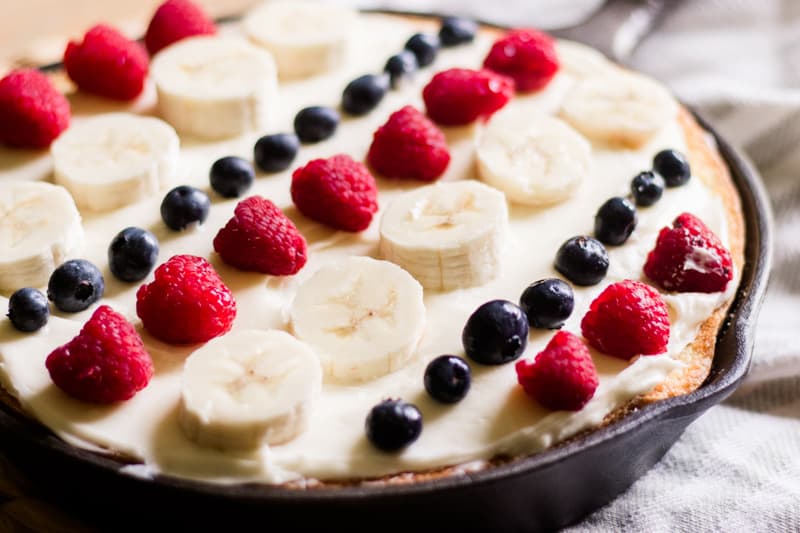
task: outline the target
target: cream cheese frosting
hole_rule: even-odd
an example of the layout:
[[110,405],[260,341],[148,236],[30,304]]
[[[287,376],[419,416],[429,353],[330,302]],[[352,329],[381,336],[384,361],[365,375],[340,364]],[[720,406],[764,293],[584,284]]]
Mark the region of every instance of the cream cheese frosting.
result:
[[[509,243],[497,277],[481,286],[442,292],[425,290],[424,299],[428,319],[416,359],[389,375],[356,385],[325,383],[306,432],[289,442],[251,452],[222,452],[195,444],[184,435],[177,420],[183,362],[196,346],[171,346],[154,339],[143,330],[134,310],[137,285],[117,281],[107,269],[107,247],[116,233],[132,224],[153,231],[161,242],[159,263],[176,254],[193,254],[208,258],[234,293],[239,307],[233,329],[289,329],[289,309],[298,286],[323,265],[351,255],[378,256],[380,214],[398,194],[421,185],[413,182],[378,179],[380,211],[366,231],[356,234],[339,232],[306,219],[293,207],[289,192],[291,172],[258,176],[250,193],[270,198],[292,218],[309,243],[309,262],[295,277],[274,277],[242,272],[224,264],[213,251],[212,238],[231,216],[237,202],[213,195],[210,216],[203,225],[178,234],[165,228],[158,212],[162,194],[107,213],[82,212],[86,243],[78,256],[94,262],[105,274],[106,292],[102,302],[122,313],[137,326],[154,361],[155,375],[149,385],[131,400],[111,406],[90,405],[70,398],[53,384],[43,363],[50,351],[73,338],[95,308],[73,315],[56,312],[46,327],[34,334],[17,333],[7,319],[0,322],[0,380],[28,412],[71,444],[95,450],[109,450],[141,461],[124,469],[131,474],[148,476],[158,473],[222,483],[251,481],[277,483],[300,479],[366,478],[460,464],[471,465],[499,454],[533,453],[601,422],[608,413],[655,386],[683,364],[674,357],[694,339],[702,322],[731,296],[736,284],[732,281],[724,294],[665,294],[670,311],[671,330],[668,353],[626,361],[591,351],[601,380],[594,398],[579,412],[551,412],[534,403],[517,385],[513,363],[492,368],[471,363],[473,378],[471,392],[457,405],[436,404],[425,392],[422,375],[428,362],[440,354],[462,355],[461,330],[471,312],[484,301],[500,298],[516,301],[529,282],[557,275],[552,264],[557,249],[568,237],[592,232],[594,213],[605,198],[628,193],[631,177],[651,166],[652,155],[664,148],[687,149],[678,119],[672,119],[640,149],[618,149],[593,142],[590,175],[568,201],[544,208],[509,204]],[[696,214],[728,245],[725,210],[721,200],[696,175],[683,187],[668,189],[656,206],[639,209],[639,224],[626,245],[609,247],[610,267],[606,279],[594,287],[575,287],[575,310],[563,328],[575,333],[592,299],[610,282],[643,278],[642,267],[659,231],[685,210]],[[362,16],[353,35],[350,56],[341,69],[306,79],[281,83],[271,131],[290,131],[295,112],[308,105],[336,105],[346,82],[363,73],[380,71],[384,63],[418,29],[410,20],[372,14]],[[376,110],[363,117],[343,119],[336,134],[326,142],[302,147],[293,169],[311,159],[345,153],[363,161],[375,130],[392,112],[409,103],[423,109],[421,89],[433,73],[451,67],[478,68],[494,37],[481,33],[473,44],[442,50],[433,66],[421,71],[412,85],[388,93]],[[364,420],[370,408],[385,397],[400,397],[419,406],[425,424],[420,439],[399,454],[386,454],[371,446],[364,435]],[[208,190],[208,169],[217,158],[231,154],[250,158],[253,144],[262,131],[215,143],[182,137],[178,182]],[[556,114],[565,95],[584,71],[580,65],[613,72],[616,67],[568,42],[558,47],[564,67],[544,91],[516,98],[510,105],[530,105],[545,113]],[[453,158],[443,180],[477,179],[474,161],[476,127],[444,129]],[[51,158],[3,149],[0,153],[0,179],[50,180]],[[119,110],[119,106],[77,94],[72,100],[75,123],[101,112]],[[533,358],[553,335],[551,331],[533,329],[523,358]],[[152,87],[133,107],[138,112],[154,113],[155,93]],[[0,296],[0,307],[6,308],[8,301]],[[225,32],[239,33],[235,25]]]

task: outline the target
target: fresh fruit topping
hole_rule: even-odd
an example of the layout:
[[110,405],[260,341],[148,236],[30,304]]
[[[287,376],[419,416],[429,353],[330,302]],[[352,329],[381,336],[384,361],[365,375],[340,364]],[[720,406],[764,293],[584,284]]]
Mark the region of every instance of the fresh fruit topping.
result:
[[122,281],[129,282],[141,281],[151,272],[155,265],[159,254],[159,241],[151,232],[138,227],[128,227],[119,232],[110,243],[108,250],[108,260],[110,270],[114,276]]
[[337,229],[354,232],[362,231],[368,227],[378,209],[377,198],[378,191],[374,178],[362,163],[354,161],[349,155],[341,154],[325,159],[316,159],[295,170],[292,177],[291,192],[293,201],[299,210],[307,217]]
[[514,92],[513,84],[510,79],[487,70],[475,70],[459,68],[454,68],[437,73],[425,87],[423,91],[423,96],[428,116],[439,124],[450,126],[469,124],[480,118],[487,118],[507,104]]
[[518,92],[527,92],[539,90],[546,86],[556,74],[559,68],[559,63],[552,38],[545,33],[532,29],[516,29],[509,32],[494,43],[484,61],[484,67],[512,78]]
[[53,85],[49,78],[37,70],[29,69],[21,69],[13,71],[0,80],[0,143],[15,147],[26,148],[46,148],[69,126],[71,112],[69,102]]
[[524,351],[527,344],[529,325],[526,315],[519,307],[511,302],[503,300],[493,300],[483,304],[474,311],[467,321],[462,333],[462,342],[467,356],[479,363],[487,365],[496,365],[503,364],[518,358]]
[[644,171],[636,175],[631,182],[631,193],[637,206],[645,207],[654,205],[661,197],[663,193],[665,185],[664,179],[659,175],[651,171]]
[[69,78],[83,91],[112,99],[125,101],[134,99],[142,93],[148,73],[149,62],[146,50],[136,41],[129,39],[113,27],[99,24],[87,31],[82,42],[70,41],[64,53],[64,65]]
[[423,422],[422,415],[418,408],[414,405],[398,399],[386,399],[372,408],[367,416],[365,425],[367,438],[376,447],[385,452],[394,452],[406,447],[415,441],[421,434]]
[[101,298],[104,294],[105,286],[103,275],[97,267],[89,261],[81,259],[74,259],[65,262],[54,270],[49,280],[47,294],[49,298],[59,310],[66,312],[78,312],[86,309]]
[[226,156],[214,162],[210,170],[209,176],[211,188],[224,198],[234,198],[241,197],[253,184],[255,177],[255,172],[252,164],[248,161],[242,158],[233,156]]
[[644,268],[645,274],[661,288],[669,291],[713,293],[725,290],[729,281],[733,280],[733,265],[731,256],[718,237],[700,219],[689,213],[683,213],[674,220],[672,228],[666,227],[660,231],[655,247],[648,255]]
[[609,266],[609,259],[607,251],[601,242],[589,236],[576,236],[565,241],[557,252],[554,267],[573,284],[587,286],[599,283],[605,276]]
[[75,338],[50,353],[46,360],[46,366],[55,385],[74,398],[86,402],[106,404],[127,400],[146,387],[154,373],[153,363],[136,330],[124,317],[108,306],[102,304],[93,314]]
[[419,67],[416,57],[413,52],[405,50],[390,57],[387,61],[383,71],[388,74],[390,78],[390,84],[393,89],[399,88],[407,81],[411,79]]
[[438,53],[441,44],[439,40],[438,36],[432,34],[418,33],[408,39],[404,47],[415,55],[419,68],[425,67],[433,63]]
[[683,185],[687,183],[691,176],[691,171],[689,163],[685,156],[681,153],[675,150],[668,149],[657,153],[653,160],[653,168],[659,175],[663,177],[668,187],[675,187]]
[[298,288],[290,312],[292,330],[298,338],[308,343],[320,358],[327,379],[335,382],[348,383],[370,380],[398,370],[414,359],[425,330],[426,316],[422,286],[404,270],[391,262],[360,256],[350,256],[329,263],[318,270]]
[[300,146],[300,142],[296,134],[290,133],[281,133],[263,136],[259,138],[254,147],[254,160],[256,164],[262,171],[272,173],[284,171],[289,168],[296,157]]
[[181,394],[178,420],[187,437],[198,444],[222,450],[254,450],[266,444],[273,445],[288,442],[307,428],[321,390],[322,380],[319,360],[310,348],[284,331],[270,330],[238,330],[209,342],[192,353],[186,360],[181,378]]
[[583,318],[581,324],[582,333],[592,347],[606,354],[628,360],[635,355],[653,355],[662,353],[667,350],[670,332],[670,325],[667,305],[657,290],[643,283],[631,280],[626,280],[608,285],[591,303],[589,310]]
[[236,303],[232,294],[208,261],[200,257],[188,255],[176,255],[158,267],[153,282],[141,286],[137,292],[137,314],[141,319],[145,329],[153,336],[165,342],[179,344],[190,344],[204,342],[229,331],[236,315]]
[[450,156],[444,134],[426,117],[412,106],[406,106],[391,115],[386,123],[376,130],[366,159],[374,170],[385,177],[413,179],[424,181],[434,181],[442,175],[449,164]]
[[602,204],[595,215],[594,232],[597,239],[603,243],[609,245],[620,245],[626,242],[634,230],[638,221],[636,209],[632,203],[627,199],[622,197],[613,197]]
[[537,281],[527,287],[520,297],[520,307],[526,315],[530,326],[537,328],[556,329],[562,327],[567,318],[571,315],[574,307],[574,295],[572,287],[562,280],[555,278],[550,278]]
[[468,43],[473,41],[477,32],[478,26],[474,20],[458,17],[451,16],[442,18],[439,34],[440,43],[444,47],[450,47]]
[[316,143],[330,138],[335,132],[338,126],[340,119],[339,114],[332,108],[320,106],[313,106],[302,109],[298,112],[294,120],[294,128],[299,140],[303,143]]
[[159,6],[149,23],[144,40],[146,47],[150,54],[154,55],[164,48],[178,41],[191,36],[215,34],[217,30],[213,22],[199,6],[189,0],[168,0]]
[[399,195],[388,205],[381,218],[379,251],[382,257],[399,265],[410,273],[427,289],[448,290],[481,285],[496,277],[506,254],[504,253],[508,230],[508,210],[505,196],[501,192],[475,180],[458,180],[441,182],[410,190]]
[[205,192],[190,186],[183,185],[170,190],[164,198],[161,204],[160,211],[162,219],[169,228],[175,231],[183,230],[191,224],[202,224],[207,219],[210,209],[210,199]]
[[429,395],[440,402],[450,404],[455,403],[463,399],[469,391],[471,383],[471,371],[467,362],[462,358],[451,355],[443,355],[434,359],[427,365],[424,376],[424,382],[425,388]]
[[272,202],[259,196],[252,196],[238,203],[233,216],[217,234],[214,240],[214,249],[227,264],[246,271],[254,271],[272,275],[289,275],[297,273],[305,264],[307,259],[307,248],[306,241],[289,218]]
[[377,75],[373,74],[367,74],[359,77],[350,82],[343,91],[342,102],[342,108],[346,113],[357,116],[366,114],[373,110],[378,105],[385,95],[389,87],[389,77],[384,74]]
[[13,326],[18,330],[24,332],[33,332],[38,330],[48,323],[50,312],[47,297],[41,292],[33,288],[23,288],[14,292],[9,299],[8,311],[7,315]]
[[515,366],[518,382],[529,397],[548,409],[576,411],[582,409],[594,395],[599,383],[598,375],[588,349],[577,335],[565,331],[558,331],[552,338],[543,350],[537,354],[533,361],[523,360],[518,361]]

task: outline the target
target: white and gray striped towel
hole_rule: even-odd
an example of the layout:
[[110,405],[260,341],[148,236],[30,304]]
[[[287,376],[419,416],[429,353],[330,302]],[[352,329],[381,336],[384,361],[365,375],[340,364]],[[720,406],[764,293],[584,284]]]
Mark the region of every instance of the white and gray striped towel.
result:
[[[776,250],[771,283],[758,326],[753,367],[744,385],[725,403],[712,409],[693,424],[659,464],[616,500],[569,531],[716,532],[800,531],[800,0],[666,0],[671,3],[662,23],[646,37],[629,61],[631,66],[667,82],[683,100],[698,109],[730,142],[742,148],[761,171],[774,207]],[[577,20],[603,2],[599,0],[340,0],[363,5],[467,14],[502,24],[556,26]]]

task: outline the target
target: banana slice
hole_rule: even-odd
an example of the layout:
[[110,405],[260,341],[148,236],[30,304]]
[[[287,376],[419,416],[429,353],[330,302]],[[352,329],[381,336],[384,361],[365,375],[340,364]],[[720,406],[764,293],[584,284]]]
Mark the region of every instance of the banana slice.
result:
[[561,120],[542,113],[529,106],[517,105],[493,116],[485,129],[481,132],[476,152],[477,168],[481,180],[505,193],[510,202],[532,205],[549,205],[567,200],[589,174],[591,166],[591,145],[587,140]]
[[212,139],[236,136],[251,130],[266,130],[273,109],[276,104],[277,91],[276,68],[270,53],[239,38],[214,36],[202,36],[185,39],[165,49],[154,57],[151,72],[157,88],[159,110],[163,117],[181,133]]
[[47,183],[37,182],[10,182],[0,183],[0,292],[7,294],[24,287],[40,287],[46,284],[53,270],[68,258],[76,253],[83,243],[84,234],[81,224],[81,218],[73,200],[64,188]]
[[393,372],[406,364],[415,356],[426,322],[422,288],[406,271],[391,263],[364,257],[350,257],[323,267],[299,287],[290,311],[292,327],[298,338],[310,344],[320,357],[326,379],[335,382],[355,382],[368,380]]
[[620,68],[607,59],[602,53],[595,49],[586,45],[574,41],[564,40],[557,40],[555,46],[556,53],[559,61],[561,71],[577,78],[583,78],[593,76],[618,73]]
[[182,378],[180,412],[180,423],[187,436],[201,445],[228,450],[245,450],[257,448],[265,444],[279,444],[290,440],[305,430],[311,413],[321,391],[322,373],[318,358],[307,345],[283,331],[242,330],[214,339],[191,354],[185,362]]
[[677,103],[663,86],[654,80],[637,74],[621,72],[615,74],[590,77],[578,82],[566,97],[562,107],[561,114],[573,127],[594,140],[630,148],[639,148],[652,138],[670,121],[674,118],[678,110]]
[[302,0],[279,0],[264,3],[250,12],[243,20],[243,28],[246,35],[255,43],[270,51],[277,64],[280,77],[286,79],[306,77],[332,69],[343,64],[347,54],[349,39],[357,17],[356,12],[350,9],[325,3]]
[[473,180],[443,182],[419,188],[399,196],[387,208],[380,223],[380,250],[382,257],[404,268],[427,289],[445,290],[482,285],[497,275],[508,228],[508,212],[505,196],[500,191]]
[[140,201],[157,194],[173,182],[176,175],[179,156],[179,139],[173,128],[159,119],[126,113],[109,113],[86,119],[75,123],[53,143],[51,150],[54,166],[54,181],[68,189],[80,210],[107,211]]

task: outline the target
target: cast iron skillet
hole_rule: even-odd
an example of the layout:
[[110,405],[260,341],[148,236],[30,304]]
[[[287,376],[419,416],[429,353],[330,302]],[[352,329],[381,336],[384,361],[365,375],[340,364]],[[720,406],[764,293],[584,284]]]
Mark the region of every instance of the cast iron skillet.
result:
[[0,443],[8,457],[50,497],[91,524],[118,531],[170,526],[188,529],[233,531],[239,528],[280,531],[285,529],[398,531],[461,530],[530,531],[554,529],[574,522],[611,501],[653,466],[695,418],[731,394],[747,373],[751,360],[756,319],[766,289],[771,257],[771,212],[759,176],[750,164],[698,116],[699,123],[715,138],[741,199],[746,231],[745,262],[740,287],[719,335],[710,376],[702,386],[690,394],[651,404],[578,440],[519,461],[478,472],[407,485],[385,486],[361,486],[303,491],[263,485],[224,486],[162,476],[150,481],[124,474],[115,460],[68,445],[42,426],[0,402]]

